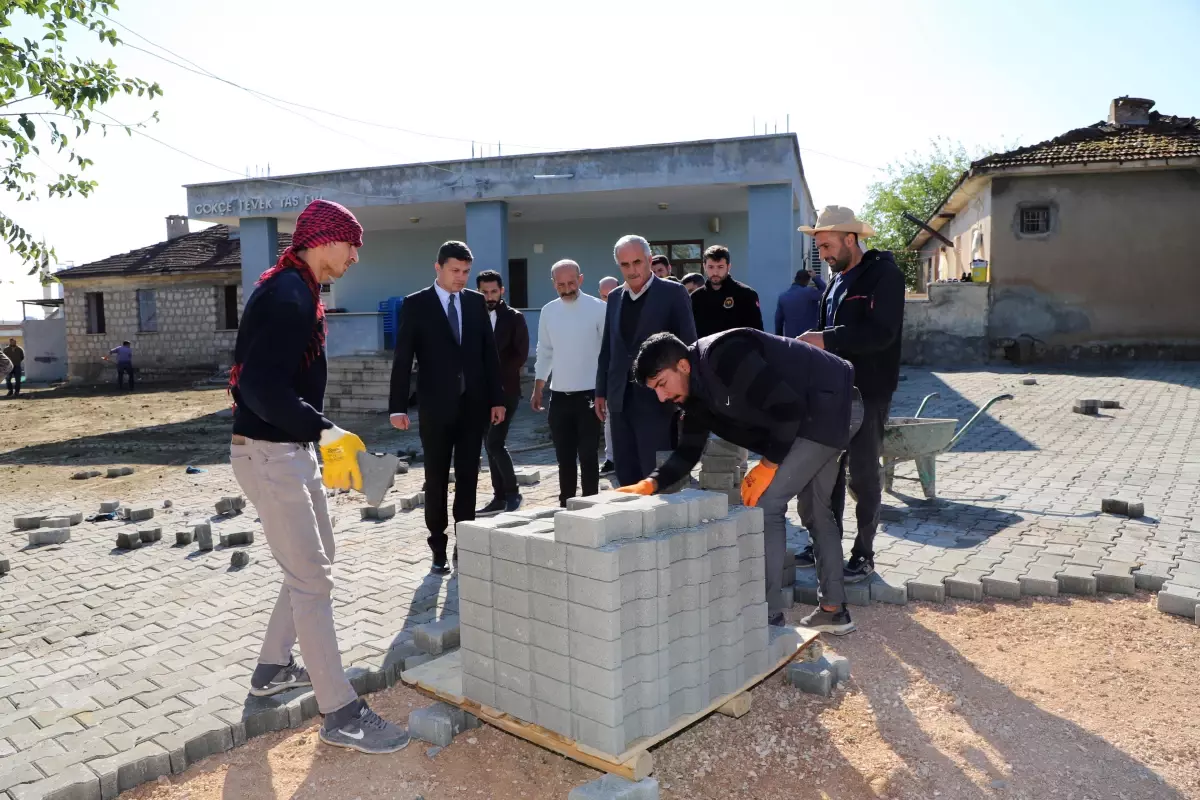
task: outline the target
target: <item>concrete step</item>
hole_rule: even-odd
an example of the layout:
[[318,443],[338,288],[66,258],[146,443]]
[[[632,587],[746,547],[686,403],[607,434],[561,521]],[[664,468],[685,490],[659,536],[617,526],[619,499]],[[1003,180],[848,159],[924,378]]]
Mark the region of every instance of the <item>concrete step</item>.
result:
[[348,356],[329,359],[328,366],[331,371],[335,369],[354,371],[375,371],[390,372],[392,365],[392,357],[385,355],[377,356]]
[[381,397],[386,399],[390,393],[390,385],[385,383],[345,382],[335,384],[331,382],[327,386],[326,397],[358,397],[362,398],[371,397]]
[[388,402],[388,397],[348,397],[327,396],[325,400],[325,409],[330,412],[383,413],[387,412]]
[[390,370],[386,371],[374,370],[350,370],[338,367],[328,369],[328,382],[331,386],[335,384],[359,384],[364,383],[386,385],[390,383],[391,374]]

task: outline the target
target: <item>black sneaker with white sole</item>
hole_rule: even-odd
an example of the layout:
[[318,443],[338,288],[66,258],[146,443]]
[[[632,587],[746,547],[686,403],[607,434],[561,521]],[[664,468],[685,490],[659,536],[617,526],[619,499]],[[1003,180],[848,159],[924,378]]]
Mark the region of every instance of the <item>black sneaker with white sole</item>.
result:
[[281,668],[264,684],[259,685],[252,679],[250,691],[251,695],[259,697],[271,696],[298,687],[306,687],[311,685],[309,674],[306,669],[298,665],[293,659],[289,664]]
[[850,583],[857,583],[868,579],[874,572],[874,567],[873,562],[858,555],[853,555],[844,568],[843,573],[845,582]]
[[809,545],[799,552],[796,557],[796,566],[804,568],[815,567],[815,557],[813,547]]
[[839,610],[834,612],[826,611],[819,606],[811,613],[800,621],[800,625],[820,632],[836,635],[844,635],[853,632],[856,628],[844,603]]
[[397,752],[405,747],[409,741],[409,734],[404,728],[381,718],[363,703],[359,715],[339,727],[330,729],[323,725],[319,733],[320,740],[327,744],[354,750],[367,754],[385,754]]

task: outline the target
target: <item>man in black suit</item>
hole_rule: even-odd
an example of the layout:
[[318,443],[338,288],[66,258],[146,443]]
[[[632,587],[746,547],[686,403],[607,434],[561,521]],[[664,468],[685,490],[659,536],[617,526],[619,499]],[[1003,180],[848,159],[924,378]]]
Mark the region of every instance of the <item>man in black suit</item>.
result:
[[641,236],[629,235],[620,238],[614,248],[614,257],[626,282],[611,292],[606,307],[603,337],[597,371],[595,409],[602,422],[610,412],[617,482],[625,487],[646,478],[655,468],[657,451],[671,450],[674,413],[670,407],[659,403],[654,392],[631,381],[631,366],[642,344],[654,333],[670,332],[688,345],[696,341],[696,329],[688,293],[682,284],[659,279],[651,271],[651,250],[648,241]]
[[453,460],[457,482],[453,511],[455,522],[474,519],[481,444],[487,424],[499,424],[505,420],[504,396],[494,335],[483,296],[465,288],[474,256],[465,243],[450,240],[440,247],[435,265],[436,279],[432,286],[407,296],[402,304],[391,383],[389,406],[392,425],[399,430],[408,430],[410,382],[414,356],[418,365],[419,428],[426,466],[425,517],[433,559],[431,574],[444,575],[450,572],[447,557],[447,502],[450,465]]
[[504,299],[505,290],[501,274],[493,270],[485,270],[476,276],[477,288],[485,299],[498,353],[504,397],[505,413],[503,421],[488,428],[484,445],[486,450],[494,496],[490,503],[478,511],[477,515],[489,515],[518,509],[522,499],[519,491],[512,459],[506,446],[506,436],[521,398],[521,370],[525,367],[529,353],[529,335],[525,318],[521,312],[508,306]]

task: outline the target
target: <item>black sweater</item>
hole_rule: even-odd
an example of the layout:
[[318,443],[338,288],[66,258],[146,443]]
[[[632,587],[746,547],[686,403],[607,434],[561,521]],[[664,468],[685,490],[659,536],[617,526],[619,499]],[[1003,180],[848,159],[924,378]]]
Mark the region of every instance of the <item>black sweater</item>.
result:
[[256,288],[247,302],[238,332],[234,360],[241,368],[233,394],[236,405],[233,432],[249,438],[269,441],[305,443],[315,442],[332,423],[322,414],[327,377],[327,364],[324,346],[310,364],[305,365],[305,354],[317,324],[316,304],[309,286],[293,268],[282,272]]

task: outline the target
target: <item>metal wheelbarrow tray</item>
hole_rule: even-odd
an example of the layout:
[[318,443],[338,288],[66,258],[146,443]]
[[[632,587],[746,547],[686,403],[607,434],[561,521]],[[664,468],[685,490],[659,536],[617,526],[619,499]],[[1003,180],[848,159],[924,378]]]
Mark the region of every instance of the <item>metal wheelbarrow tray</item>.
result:
[[1003,394],[992,398],[982,407],[956,432],[958,420],[951,418],[921,418],[921,414],[930,399],[940,395],[932,393],[925,397],[913,417],[890,417],[884,427],[882,458],[883,486],[886,491],[891,492],[894,480],[895,463],[902,461],[915,461],[919,479],[926,499],[936,499],[936,456],[950,450],[980,416],[999,400],[1012,399],[1012,394]]

